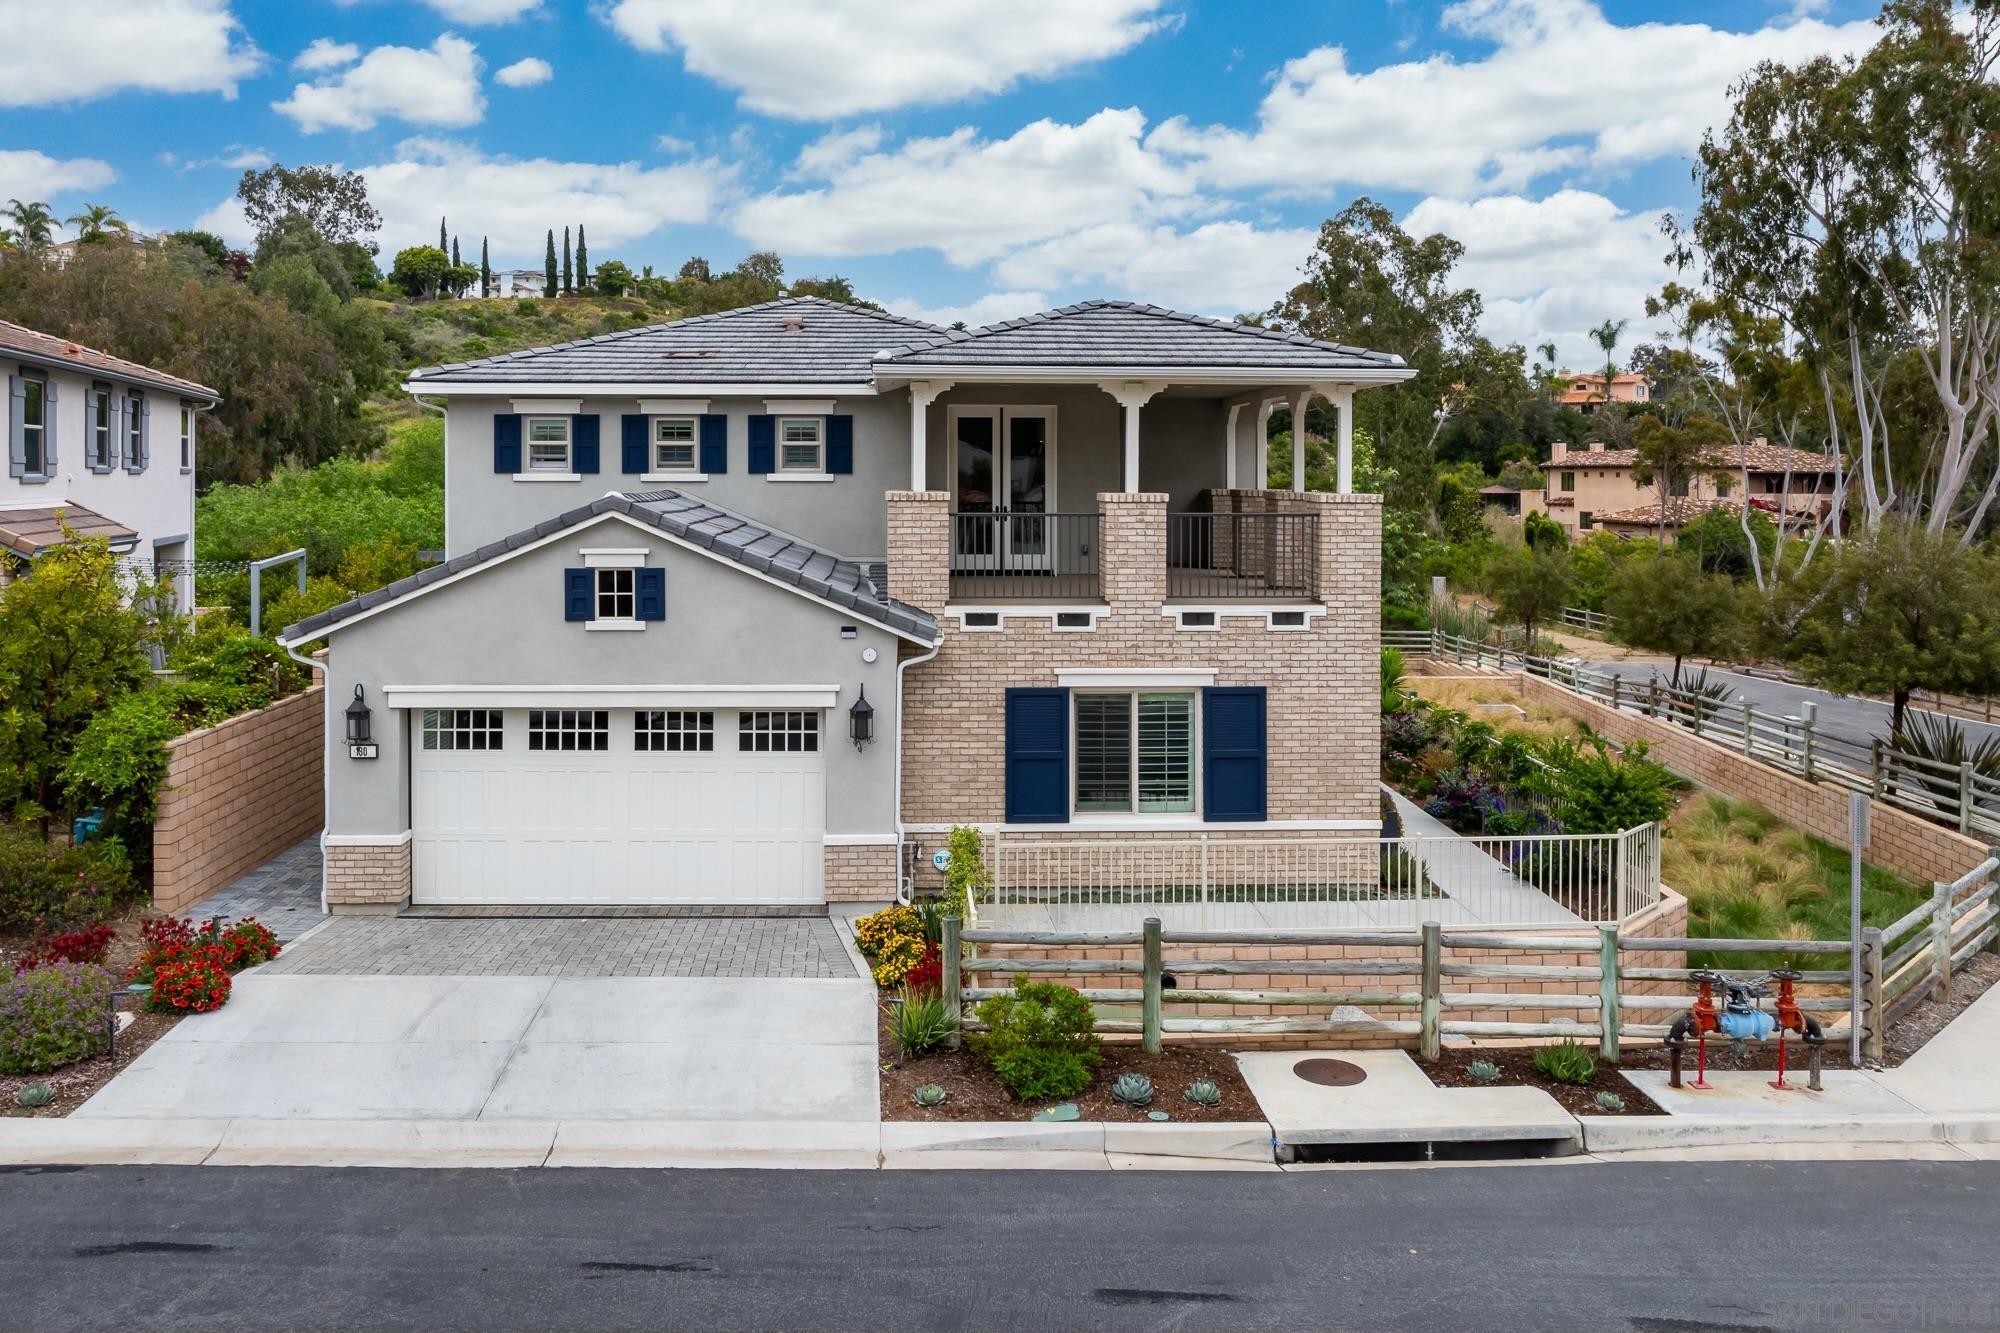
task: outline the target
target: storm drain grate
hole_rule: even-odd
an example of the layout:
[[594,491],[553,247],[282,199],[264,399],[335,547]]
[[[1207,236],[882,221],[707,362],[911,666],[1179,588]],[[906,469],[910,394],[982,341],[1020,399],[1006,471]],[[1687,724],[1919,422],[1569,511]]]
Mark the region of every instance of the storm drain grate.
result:
[[1306,1082],[1329,1087],[1346,1087],[1358,1085],[1366,1080],[1367,1074],[1363,1068],[1351,1062],[1328,1058],[1310,1058],[1300,1061],[1292,1068],[1295,1075]]

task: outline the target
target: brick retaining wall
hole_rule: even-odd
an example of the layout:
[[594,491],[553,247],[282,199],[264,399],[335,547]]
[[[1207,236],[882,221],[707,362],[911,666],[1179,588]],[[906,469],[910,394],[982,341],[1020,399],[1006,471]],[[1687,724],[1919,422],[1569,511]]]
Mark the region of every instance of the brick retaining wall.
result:
[[322,828],[324,808],[324,696],[321,686],[181,737],[170,743],[170,758],[153,828],[153,905],[163,912],[179,912]]

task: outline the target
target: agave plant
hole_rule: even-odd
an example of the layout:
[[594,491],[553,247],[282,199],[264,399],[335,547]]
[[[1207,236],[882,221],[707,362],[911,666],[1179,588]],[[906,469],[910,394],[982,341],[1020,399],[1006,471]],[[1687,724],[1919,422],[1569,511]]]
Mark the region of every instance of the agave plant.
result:
[[1111,1090],[1113,1099],[1119,1103],[1131,1107],[1144,1107],[1152,1102],[1154,1094],[1153,1085],[1147,1076],[1136,1073],[1127,1073],[1119,1075]]
[[1622,1097],[1615,1093],[1604,1091],[1596,1094],[1594,1098],[1595,1105],[1600,1109],[1608,1113],[1619,1113],[1625,1109],[1625,1103]]
[[1913,709],[1906,717],[1903,731],[1891,741],[1892,750],[1928,763],[1902,766],[1898,773],[1928,794],[1939,807],[1955,813],[1959,796],[1957,770],[1962,763],[1969,763],[1977,776],[2000,780],[2000,738],[1989,737],[1975,743],[1955,720]]
[[1475,1060],[1467,1067],[1467,1073],[1470,1078],[1479,1083],[1497,1083],[1501,1077],[1501,1071],[1493,1062],[1485,1060]]
[[926,1083],[915,1088],[912,1094],[914,1104],[924,1108],[936,1108],[946,1099],[946,1092],[941,1086],[934,1083]]
[[1222,1100],[1221,1090],[1213,1081],[1204,1079],[1191,1084],[1185,1093],[1186,1099],[1195,1104],[1206,1107],[1219,1106]]
[[53,1100],[54,1094],[53,1090],[47,1083],[32,1083],[23,1086],[17,1090],[14,1099],[16,1106],[30,1109],[44,1106]]

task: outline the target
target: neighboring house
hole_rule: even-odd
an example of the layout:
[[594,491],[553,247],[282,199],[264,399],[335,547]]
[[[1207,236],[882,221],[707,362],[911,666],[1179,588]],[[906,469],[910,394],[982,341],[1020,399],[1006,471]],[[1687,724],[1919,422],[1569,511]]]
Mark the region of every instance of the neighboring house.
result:
[[212,389],[21,326],[0,321],[0,372],[6,375],[8,467],[0,492],[0,582],[29,570],[34,559],[60,541],[63,523],[80,533],[103,534],[139,571],[172,573],[178,605],[191,607],[197,419],[220,400]]
[[[1776,519],[1783,513],[1795,521],[1813,521],[1824,515],[1832,500],[1834,464],[1828,455],[1771,444],[1760,438],[1741,448],[1727,446],[1709,452],[1701,470],[1668,502],[1668,534],[1715,508],[1740,509],[1745,497],[1745,476],[1749,503]],[[1659,483],[1642,486],[1632,476],[1639,459],[1635,449],[1612,450],[1594,442],[1579,450],[1558,442],[1543,467],[1547,477],[1544,502],[1548,514],[1575,536],[1601,525],[1627,535],[1636,530],[1657,531],[1660,520]]]
[[545,293],[546,274],[542,269],[501,271],[493,273],[491,297],[495,299],[522,299],[541,298]]
[[[1558,404],[1574,408],[1586,414],[1594,413],[1607,403],[1606,376],[1602,373],[1574,372],[1564,370],[1558,373],[1563,386],[1557,397]],[[1608,402],[1629,404],[1645,403],[1650,400],[1651,383],[1645,376],[1635,373],[1623,372],[1612,375]]]
[[1541,512],[1544,508],[1544,491],[1540,489],[1525,489],[1498,484],[1482,487],[1479,493],[1482,507],[1512,517],[1519,518],[1530,512]]
[[103,238],[93,241],[71,239],[47,246],[39,252],[44,261],[58,268],[66,268],[74,259],[80,248],[89,245],[104,245],[123,244],[141,251],[163,247],[168,239],[165,233],[148,235],[134,228],[123,231],[109,231]]
[[[288,646],[327,646],[329,710],[366,709],[375,758],[352,758],[336,738],[329,767],[326,898],[335,909],[404,903],[771,904],[889,898],[960,822],[996,829],[1010,844],[1112,837],[1250,840],[1247,854],[1283,858],[1299,839],[1378,835],[1379,496],[1350,494],[1352,395],[1412,375],[1399,358],[1124,302],[1092,302],[964,333],[808,297],[413,373],[408,390],[446,405],[446,562],[285,630]],[[1321,396],[1339,408],[1339,494],[1264,490],[1268,414]]]

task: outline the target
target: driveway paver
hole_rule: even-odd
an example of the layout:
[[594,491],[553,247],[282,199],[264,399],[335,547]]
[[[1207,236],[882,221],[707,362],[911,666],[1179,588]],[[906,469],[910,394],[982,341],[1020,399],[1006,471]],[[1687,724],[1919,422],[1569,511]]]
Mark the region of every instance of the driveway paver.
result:
[[235,920],[251,916],[272,929],[281,943],[297,938],[325,919],[321,904],[323,867],[319,836],[314,835],[243,875],[224,888],[187,908],[183,914],[197,921],[215,916]]

